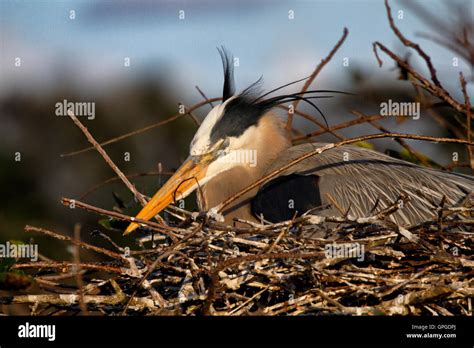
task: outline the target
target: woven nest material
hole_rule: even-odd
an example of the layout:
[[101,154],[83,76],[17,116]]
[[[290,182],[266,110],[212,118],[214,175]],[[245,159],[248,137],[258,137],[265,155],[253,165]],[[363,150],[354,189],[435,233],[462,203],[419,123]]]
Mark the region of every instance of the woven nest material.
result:
[[[37,294],[1,297],[2,304],[33,304],[31,313],[50,314],[59,311],[66,315],[84,311],[99,315],[133,314],[138,315],[437,315],[472,315],[473,277],[473,236],[471,232],[472,220],[464,215],[454,215],[450,213],[439,215],[439,219],[408,228],[398,226],[380,215],[365,219],[319,218],[304,216],[284,223],[233,228],[205,219],[193,220],[189,218],[167,235],[156,234],[138,238],[140,246],[131,251],[120,247],[104,234],[99,234],[108,240],[115,250],[102,249],[46,230],[30,227],[26,230],[40,232],[106,255],[113,261],[90,263],[56,262],[16,263],[12,270],[27,270],[43,290]],[[313,232],[330,234],[332,239],[312,237]],[[68,282],[67,274],[81,282]]]

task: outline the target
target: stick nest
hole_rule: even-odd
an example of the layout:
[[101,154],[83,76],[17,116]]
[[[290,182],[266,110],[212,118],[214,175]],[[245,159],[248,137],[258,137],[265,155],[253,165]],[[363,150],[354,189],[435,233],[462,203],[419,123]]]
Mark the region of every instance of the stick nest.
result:
[[[440,219],[408,228],[391,223],[384,214],[362,219],[324,218],[312,216],[303,216],[283,223],[263,225],[249,223],[248,227],[232,228],[204,218],[186,219],[166,235],[155,233],[137,239],[139,246],[135,251],[120,247],[106,235],[98,232],[97,237],[107,238],[111,249],[104,249],[44,229],[28,226],[25,230],[39,232],[73,244],[77,250],[84,248],[106,255],[113,261],[88,263],[84,262],[55,262],[51,261],[16,263],[11,270],[33,269],[33,277],[43,290],[41,294],[1,297],[2,304],[30,304],[31,314],[76,314],[80,312],[108,315],[128,314],[143,315],[330,315],[472,315],[471,299],[473,294],[472,268],[474,264],[472,247],[471,219],[455,217],[451,211],[446,218],[440,213]],[[71,277],[77,280],[71,284]]]

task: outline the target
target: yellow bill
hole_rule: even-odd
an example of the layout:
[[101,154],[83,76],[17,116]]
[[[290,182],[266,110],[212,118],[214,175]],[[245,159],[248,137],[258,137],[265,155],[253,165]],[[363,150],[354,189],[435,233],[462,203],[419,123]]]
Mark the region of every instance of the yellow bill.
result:
[[[159,213],[171,203],[186,196],[194,190],[201,179],[205,177],[209,161],[202,160],[196,163],[192,158],[188,158],[174,174],[159,190],[139,213],[136,218],[144,220],[149,220]],[[139,223],[132,222],[127,228],[123,235],[127,235],[139,227]]]

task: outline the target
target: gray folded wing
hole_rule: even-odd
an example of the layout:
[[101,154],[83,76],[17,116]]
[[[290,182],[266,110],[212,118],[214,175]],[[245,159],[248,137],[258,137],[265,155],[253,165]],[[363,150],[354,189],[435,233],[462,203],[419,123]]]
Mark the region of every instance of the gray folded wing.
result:
[[[318,213],[322,215],[341,215],[341,210],[354,217],[362,217],[370,215],[394,203],[403,191],[410,199],[406,205],[391,216],[392,220],[403,225],[412,225],[435,217],[435,209],[444,197],[447,206],[459,204],[474,190],[474,177],[435,170],[396,159],[375,151],[354,146],[341,146],[311,157],[293,166],[277,178],[271,180],[261,187],[253,203],[252,210],[255,215],[268,215],[277,210],[291,209],[286,218],[300,208],[299,215],[310,207],[329,205],[331,206]],[[311,143],[292,147],[282,153],[269,169],[268,173],[305,154],[325,145],[324,143]],[[308,176],[316,178],[308,181]],[[292,199],[293,205],[287,202]]]

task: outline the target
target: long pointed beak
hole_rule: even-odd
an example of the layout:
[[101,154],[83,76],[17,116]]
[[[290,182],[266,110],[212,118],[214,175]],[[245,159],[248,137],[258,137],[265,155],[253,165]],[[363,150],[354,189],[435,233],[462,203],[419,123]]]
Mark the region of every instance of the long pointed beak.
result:
[[[159,190],[152,198],[142,209],[136,217],[137,218],[145,220],[149,220],[160,212],[172,202],[185,197],[197,188],[199,181],[205,177],[209,161],[203,160],[197,163],[189,157],[174,174]],[[127,235],[139,227],[139,223],[132,222],[127,228],[123,235]]]

